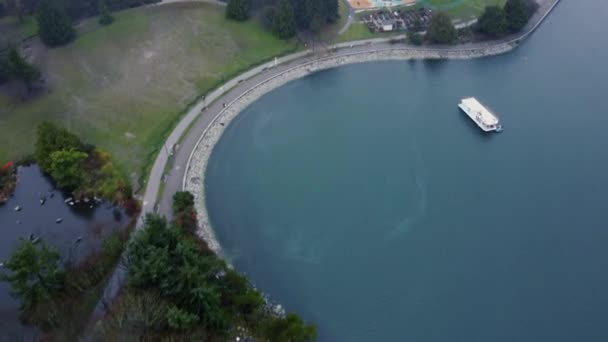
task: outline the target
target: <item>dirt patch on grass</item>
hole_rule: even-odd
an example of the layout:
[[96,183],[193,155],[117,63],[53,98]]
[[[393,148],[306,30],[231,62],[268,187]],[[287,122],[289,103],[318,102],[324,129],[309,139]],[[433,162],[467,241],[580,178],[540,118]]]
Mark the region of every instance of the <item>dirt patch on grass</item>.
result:
[[0,160],[19,157],[32,151],[35,129],[39,121],[48,120],[66,126],[84,139],[110,151],[125,172],[140,172],[161,145],[164,137],[186,106],[203,93],[237,72],[271,57],[294,50],[296,44],[277,40],[253,22],[241,23],[225,21],[223,7],[204,3],[178,3],[129,10],[116,14],[117,20],[112,26],[90,29],[95,23],[84,23],[87,33],[81,34],[75,42],[63,48],[47,49],[36,46],[36,61],[42,66],[47,86],[45,93],[31,101],[24,102],[4,92],[0,92]]

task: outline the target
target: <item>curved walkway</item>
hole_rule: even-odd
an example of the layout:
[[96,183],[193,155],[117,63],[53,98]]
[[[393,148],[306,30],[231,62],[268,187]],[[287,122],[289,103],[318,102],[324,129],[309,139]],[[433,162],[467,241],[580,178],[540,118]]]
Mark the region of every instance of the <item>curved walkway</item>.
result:
[[[171,199],[174,192],[183,190],[186,180],[202,186],[203,170],[199,164],[200,174],[186,177],[187,166],[192,154],[214,122],[215,128],[222,127],[214,141],[218,141],[226,122],[216,120],[226,114],[236,115],[239,111],[230,111],[236,100],[240,99],[259,86],[289,72],[300,77],[306,74],[300,72],[314,66],[315,70],[338,66],[348,63],[387,59],[432,58],[438,59],[451,58],[473,58],[507,52],[514,48],[538,27],[560,0],[539,0],[540,8],[530,21],[523,34],[506,38],[500,41],[443,47],[421,48],[390,44],[389,39],[377,39],[344,43],[333,46],[329,55],[319,56],[309,50],[277,59],[254,68],[229,81],[221,87],[213,91],[191,108],[170,134],[158,155],[150,173],[142,200],[143,205],[137,229],[142,229],[145,215],[154,212],[171,218]],[[102,316],[107,306],[119,291],[126,277],[126,266],[121,263],[110,279],[101,299],[92,315],[93,322]],[[204,208],[203,197],[197,198],[197,208]],[[201,218],[202,235],[206,232],[205,225],[209,227],[205,220]],[[203,236],[207,240],[213,239],[213,236]],[[161,183],[164,188],[159,198]],[[210,151],[213,147],[201,145]],[[220,248],[211,241],[210,246]],[[206,217],[203,210],[199,216]],[[195,162],[200,163],[202,159]]]
[[355,11],[347,0],[341,0],[339,1],[343,1],[345,6],[347,6],[348,10],[348,16],[345,23],[343,27],[339,30],[338,35],[341,35],[348,30],[354,21],[355,15]]

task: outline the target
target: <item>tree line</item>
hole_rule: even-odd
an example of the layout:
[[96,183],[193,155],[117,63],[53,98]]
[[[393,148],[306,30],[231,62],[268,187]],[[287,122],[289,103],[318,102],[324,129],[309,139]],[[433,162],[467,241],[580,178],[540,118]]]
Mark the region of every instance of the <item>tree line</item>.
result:
[[335,23],[339,17],[339,10],[338,0],[266,0],[254,2],[250,0],[228,0],[226,11],[226,17],[234,20],[241,21],[248,20],[253,12],[261,13],[262,23],[276,36],[282,39],[287,39],[295,36],[297,30],[302,30],[316,32],[322,29],[325,25]]
[[137,209],[137,202],[133,199],[131,185],[122,172],[115,167],[109,154],[93,145],[82,142],[76,135],[65,129],[48,122],[44,122],[38,126],[34,157],[40,169],[51,177],[58,187],[72,194],[78,198],[87,198],[99,197],[118,204],[124,205],[127,210],[134,213]]
[[[101,341],[134,340],[215,341],[235,340],[236,335],[245,340],[284,342],[305,342],[316,340],[316,327],[307,324],[296,314],[278,315],[260,293],[249,282],[247,278],[228,266],[209,249],[205,243],[196,236],[196,213],[192,194],[178,191],[173,198],[174,221],[170,222],[157,215],[150,214],[146,216],[144,229],[137,231],[128,246],[125,264],[128,268],[127,284],[120,297],[115,300],[104,319],[97,325],[96,332]],[[102,263],[91,264],[89,268],[74,268],[68,264],[58,251],[48,246],[38,238],[21,240],[18,247],[0,270],[0,280],[10,284],[12,296],[21,299],[21,310],[24,318],[50,332],[68,318],[58,316],[71,310],[60,306],[64,297],[76,294],[80,288],[89,290],[100,283],[116,263],[126,240],[109,240],[110,244],[104,243]],[[88,319],[88,317],[71,317],[71,319]],[[100,267],[104,272],[95,272]]]
[[504,7],[496,6],[490,6],[486,7],[478,22],[480,32],[492,37],[501,37],[507,34],[518,32],[524,28],[528,22],[531,16],[537,8],[538,5],[533,1],[529,0],[507,0]]
[[[504,7],[496,6],[487,6],[480,17],[476,28],[479,32],[494,38],[498,38],[511,33],[516,33],[523,29],[538,6],[533,0],[507,0]],[[452,44],[459,39],[459,32],[455,27],[450,16],[444,12],[434,13],[425,37],[420,34],[421,30],[417,24],[411,31],[409,35],[409,40],[411,44],[419,45],[423,43],[425,39],[432,43],[439,44]],[[470,32],[469,28],[463,31]]]

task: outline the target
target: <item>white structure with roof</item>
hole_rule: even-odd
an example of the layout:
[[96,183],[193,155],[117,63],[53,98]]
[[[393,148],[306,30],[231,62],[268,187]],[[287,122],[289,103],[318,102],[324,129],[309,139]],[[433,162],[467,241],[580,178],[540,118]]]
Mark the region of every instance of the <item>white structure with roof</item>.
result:
[[475,98],[471,97],[472,98],[466,98],[461,100],[459,106],[480,128],[486,132],[495,131],[500,132],[502,128],[496,115],[484,106]]

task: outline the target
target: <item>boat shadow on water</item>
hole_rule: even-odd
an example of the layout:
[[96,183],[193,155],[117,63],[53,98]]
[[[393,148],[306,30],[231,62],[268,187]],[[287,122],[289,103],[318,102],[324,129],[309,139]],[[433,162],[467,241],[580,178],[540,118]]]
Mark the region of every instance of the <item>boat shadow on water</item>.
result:
[[476,137],[478,137],[480,141],[487,141],[494,138],[498,131],[486,132],[482,130],[470,119],[459,109],[454,113],[459,117],[458,121],[462,123],[461,127],[468,127],[465,129],[470,129],[471,133]]

